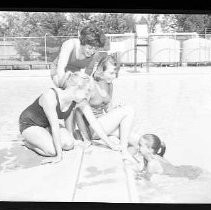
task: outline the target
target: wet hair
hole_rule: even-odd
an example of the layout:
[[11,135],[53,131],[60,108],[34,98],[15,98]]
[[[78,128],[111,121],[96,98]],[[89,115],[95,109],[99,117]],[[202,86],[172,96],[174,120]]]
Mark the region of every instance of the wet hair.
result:
[[[164,154],[166,150],[166,146],[164,142],[161,141],[159,137],[153,134],[146,134],[141,137],[145,139],[145,140],[149,140],[153,142],[152,143],[151,147],[153,150],[153,154],[156,154],[162,157],[163,157]],[[144,157],[143,159],[144,163],[144,166],[143,171],[147,171],[148,160]]]
[[89,24],[81,29],[80,33],[80,37],[79,37],[81,45],[89,45],[95,47],[101,48],[105,46],[106,41],[106,37],[102,30],[98,28],[94,25],[93,24]]
[[94,73],[93,74],[93,78],[97,81],[101,80],[103,72],[105,72],[107,70],[108,66],[107,67],[108,63],[110,63],[115,66],[116,66],[116,74],[118,77],[118,72],[120,68],[118,63],[116,59],[113,55],[107,55],[107,56],[102,58],[98,63],[96,67],[96,69]]
[[159,137],[153,134],[146,134],[142,136],[143,139],[144,137],[144,139],[152,141],[152,143],[151,148],[153,149],[153,153],[158,155],[162,157],[163,157],[163,154],[164,156],[166,150],[166,146],[164,142],[161,141]]
[[70,88],[71,87],[76,86],[80,89],[84,89],[88,84],[91,88],[92,78],[88,75],[87,74],[80,72],[76,72],[69,74],[64,83],[63,88],[64,89]]

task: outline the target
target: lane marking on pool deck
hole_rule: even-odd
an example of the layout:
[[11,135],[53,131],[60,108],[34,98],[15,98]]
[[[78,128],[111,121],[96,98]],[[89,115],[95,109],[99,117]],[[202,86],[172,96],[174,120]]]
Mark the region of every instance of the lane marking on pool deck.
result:
[[[114,203],[118,202],[129,203],[139,203],[134,173],[133,169],[130,167],[130,163],[126,164],[122,159],[121,153],[113,151],[109,149],[100,147],[96,147],[92,145],[88,150],[83,150],[84,152],[83,156],[81,159],[81,164],[76,183],[72,202],[110,202]],[[108,182],[106,185],[106,180]]]
[[71,201],[74,202],[75,197],[77,189],[77,185],[78,185],[80,175],[83,161],[84,158],[85,148],[82,148],[81,154],[82,155],[78,156],[79,162],[78,160],[79,163],[77,171],[76,181],[75,181],[73,193]]
[[123,165],[127,180],[127,184],[128,188],[129,199],[131,203],[139,203],[139,199],[138,192],[136,185],[135,177],[135,173],[131,167],[127,162],[128,161],[123,161]]

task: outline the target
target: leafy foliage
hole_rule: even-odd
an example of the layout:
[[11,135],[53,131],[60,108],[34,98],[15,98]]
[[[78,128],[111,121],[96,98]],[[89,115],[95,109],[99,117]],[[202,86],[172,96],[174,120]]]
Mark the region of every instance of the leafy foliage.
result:
[[[37,39],[35,44],[30,41],[22,40],[17,42],[16,47],[20,55],[26,59],[30,59],[30,55],[32,51],[41,54],[42,60],[45,55],[44,45],[45,47],[45,38],[46,36],[47,52],[49,60],[53,60],[57,55],[61,45],[69,37],[63,38],[56,38],[52,36],[78,36],[78,32],[82,27],[88,23],[92,23],[103,30],[107,34],[114,34],[134,32],[136,21],[134,18],[133,14],[125,13],[72,13],[50,12],[1,12],[0,15],[2,20],[0,24],[0,36],[39,37],[41,39]],[[145,20],[149,26],[149,31],[152,33],[156,31],[156,28],[159,24],[163,32],[193,32],[204,33],[206,28],[211,28],[211,16],[207,14],[164,14],[148,14]]]
[[200,33],[200,34],[205,32],[205,28],[208,27],[209,27],[211,19],[210,19],[209,15],[203,15],[199,14],[195,15],[191,14],[179,14],[175,15],[175,17],[177,22],[178,30],[178,31],[183,32],[195,32]]

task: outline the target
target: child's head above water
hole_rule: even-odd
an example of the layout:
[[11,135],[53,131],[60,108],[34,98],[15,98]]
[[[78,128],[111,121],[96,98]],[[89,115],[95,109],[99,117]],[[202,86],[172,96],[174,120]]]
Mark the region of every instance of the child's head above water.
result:
[[165,146],[164,142],[161,141],[158,136],[157,136],[153,134],[146,134],[141,136],[138,143],[139,145],[139,152],[141,152],[144,156],[146,153],[150,153],[156,155],[163,156],[166,150],[166,146]]

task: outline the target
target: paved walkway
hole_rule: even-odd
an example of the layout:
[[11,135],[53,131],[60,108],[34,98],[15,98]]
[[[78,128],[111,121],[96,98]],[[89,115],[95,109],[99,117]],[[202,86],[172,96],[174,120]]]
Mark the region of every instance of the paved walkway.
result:
[[[186,72],[179,68],[175,68],[169,73],[162,68],[152,70],[149,74],[143,73],[124,75],[124,71],[115,84],[114,99],[114,104],[120,102],[128,102],[134,106],[136,112],[133,129],[136,134],[141,130],[141,134],[149,133],[155,133],[163,139],[168,147],[165,156],[172,163],[178,165],[187,164],[196,165],[209,170],[211,169],[210,159],[211,155],[209,148],[210,143],[211,105],[211,73],[209,67],[203,70],[196,68],[192,68]],[[128,202],[136,199],[131,196],[134,192],[134,185],[129,181],[133,180],[131,170],[127,170],[121,161],[120,155],[117,153],[104,148],[97,148],[89,149],[83,154],[81,149],[75,150],[65,153],[65,160],[57,165],[47,165],[34,168],[20,170],[0,175],[0,200],[25,200],[66,201],[94,201],[121,202]],[[49,71],[26,71],[18,72],[14,71],[0,72],[0,93],[1,97],[0,106],[1,110],[0,127],[0,141],[17,141],[18,127],[18,118],[22,110],[27,106],[46,89],[52,86],[52,82],[49,76]],[[152,196],[150,190],[154,191],[147,185],[146,189],[150,191],[148,196],[163,201],[158,195],[163,187],[158,188],[158,194]],[[178,200],[182,197],[181,188],[178,188]],[[164,178],[163,182],[167,182],[165,189],[169,187],[169,181]],[[203,149],[199,149],[199,142],[203,145]],[[79,179],[77,177],[81,165],[81,171]],[[77,191],[75,189],[76,180],[78,180]],[[83,160],[82,165],[79,164],[83,155]],[[143,196],[143,185],[140,190]],[[171,184],[177,186],[176,181]],[[160,184],[159,179],[155,186]],[[144,197],[141,202],[148,199]],[[209,196],[211,193],[205,193]],[[115,171],[112,167],[116,167]],[[208,185],[206,181],[204,185]],[[127,191],[130,182],[130,187]]]
[[119,152],[112,151],[109,149],[97,146],[92,146],[85,151],[78,183],[76,193],[74,197],[74,201],[79,202],[117,202],[122,203],[129,202],[138,202],[136,192],[133,191],[132,186],[134,179],[127,175],[129,170],[130,170],[126,164],[122,161],[121,156]]
[[48,164],[26,169],[21,169],[14,171],[0,174],[0,201],[46,201],[69,202],[111,202],[115,203],[122,202],[120,203],[138,202],[136,193],[134,193],[132,185],[134,180],[127,180],[132,178],[128,174],[128,169],[130,170],[123,162],[119,152],[115,152],[107,148],[96,146],[91,146],[85,150],[79,145],[69,152],[64,152],[64,160],[57,164]]
[[76,180],[77,178],[81,160],[82,156],[82,148],[76,147],[75,149],[69,152],[64,152],[64,160],[57,164],[48,164],[26,169],[22,169],[11,172],[5,173],[0,175],[0,200],[5,201],[67,201],[71,201],[74,193]]

